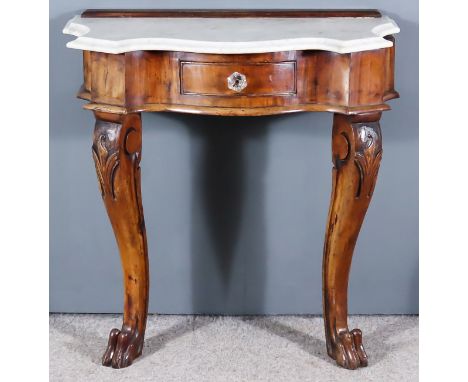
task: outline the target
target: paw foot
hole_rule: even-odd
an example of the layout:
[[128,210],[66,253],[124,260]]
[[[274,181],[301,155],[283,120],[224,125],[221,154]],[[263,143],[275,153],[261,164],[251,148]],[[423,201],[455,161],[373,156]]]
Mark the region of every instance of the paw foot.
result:
[[110,331],[107,349],[102,358],[102,366],[110,366],[113,368],[124,368],[130,366],[134,360],[136,358],[141,355],[143,344],[143,336],[140,335],[137,330],[123,325],[122,330],[120,330],[115,328]]
[[344,368],[353,370],[359,367],[364,367],[368,365],[368,359],[362,343],[362,332],[358,329],[354,329],[351,331],[348,330],[340,332],[337,336],[337,341],[335,344],[333,357],[336,361],[338,365]]

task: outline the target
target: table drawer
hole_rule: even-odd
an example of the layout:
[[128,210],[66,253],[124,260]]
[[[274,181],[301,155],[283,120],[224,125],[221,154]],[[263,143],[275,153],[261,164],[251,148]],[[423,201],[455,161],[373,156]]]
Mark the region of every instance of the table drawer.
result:
[[296,61],[290,61],[267,63],[254,63],[206,62],[180,61],[180,79],[181,93],[185,95],[224,96],[267,96],[272,95],[276,96],[287,95],[292,95],[296,93]]

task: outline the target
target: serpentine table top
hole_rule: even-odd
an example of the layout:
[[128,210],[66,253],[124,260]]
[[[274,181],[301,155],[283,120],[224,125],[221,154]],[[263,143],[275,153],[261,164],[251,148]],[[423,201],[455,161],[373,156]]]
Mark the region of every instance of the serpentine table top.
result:
[[378,17],[315,17],[311,18],[301,17],[218,17],[207,18],[199,17],[91,17],[76,16],[66,24],[63,32],[78,37],[66,45],[70,48],[95,51],[114,54],[140,50],[168,50],[201,53],[235,54],[275,52],[287,50],[323,50],[341,53],[347,53],[391,47],[393,43],[383,37],[400,32],[399,28],[393,20],[386,16]]

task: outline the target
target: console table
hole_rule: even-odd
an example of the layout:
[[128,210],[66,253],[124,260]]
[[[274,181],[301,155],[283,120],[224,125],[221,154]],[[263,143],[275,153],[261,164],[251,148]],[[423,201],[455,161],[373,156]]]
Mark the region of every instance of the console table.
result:
[[122,329],[112,329],[102,361],[103,365],[118,368],[129,366],[142,352],[147,317],[149,280],[146,235],[140,187],[140,167],[142,140],[141,112],[167,111],[226,116],[255,116],[307,111],[326,111],[334,113],[332,137],[333,185],[324,247],[323,268],[323,304],[327,352],[342,367],[352,370],[368,364],[360,329],[349,330],[347,320],[347,298],[348,278],[355,244],[374,190],[382,154],[382,137],[379,122],[382,112],[390,108],[385,102],[399,96],[394,87],[394,34],[400,31],[394,21],[374,10],[222,10],[212,11],[190,10],[88,10],[67,22],[63,33],[77,36],[66,46],[82,50],[84,81],[77,97],[90,101],[83,107],[93,111],[96,119],[92,149],[100,190],[119,248],[124,278],[124,311]]

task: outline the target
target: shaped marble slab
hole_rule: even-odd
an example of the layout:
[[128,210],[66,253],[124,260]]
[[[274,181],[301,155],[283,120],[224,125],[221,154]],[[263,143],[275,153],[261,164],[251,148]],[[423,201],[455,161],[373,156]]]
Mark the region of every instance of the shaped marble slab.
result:
[[95,18],[84,18],[76,16],[66,24],[63,33],[78,37],[67,43],[67,47],[77,49],[117,54],[136,50],[155,50],[226,54],[262,53],[291,50],[323,50],[341,53],[346,53],[392,47],[392,42],[383,38],[388,35],[397,33],[401,30],[394,21],[386,16],[378,18],[364,17],[304,18]]

